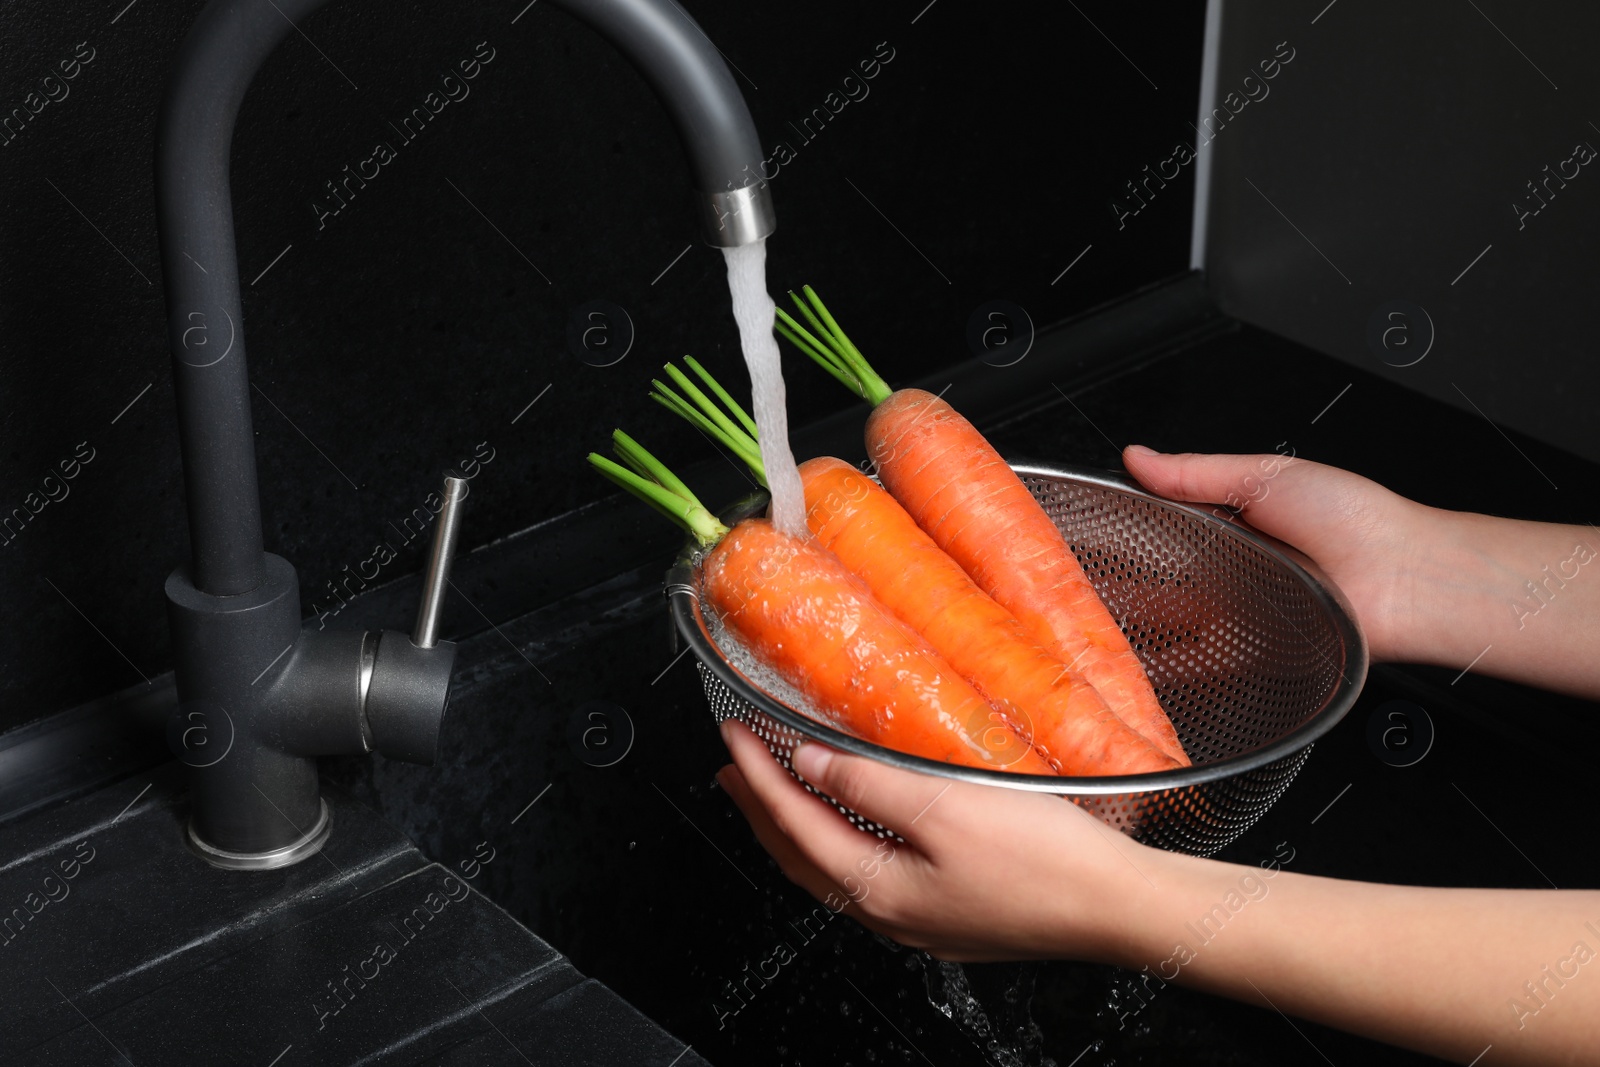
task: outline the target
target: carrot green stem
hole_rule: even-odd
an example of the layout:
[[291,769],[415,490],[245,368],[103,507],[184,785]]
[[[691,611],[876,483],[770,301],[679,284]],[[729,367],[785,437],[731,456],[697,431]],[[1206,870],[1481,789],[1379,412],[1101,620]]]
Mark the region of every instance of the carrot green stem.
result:
[[625,466],[636,474],[648,481],[654,482],[647,469],[633,457],[628,454],[626,450],[614,443],[613,452]]
[[[845,333],[812,288],[807,284],[803,289],[805,300],[791,291],[791,299],[812,328],[809,332],[785,312],[779,311],[783,325],[778,330],[837,378],[875,406],[888,398],[892,391],[885,381],[875,372],[859,350]],[[825,358],[817,349],[826,351]]]
[[[651,395],[670,410],[689,421],[709,437],[729,450],[753,472],[764,486],[766,480],[753,420],[748,421],[749,432],[731,419],[675,366],[667,363],[664,370],[695,400],[692,405],[659,381],[653,381],[657,391]],[[747,417],[741,408],[703,367],[689,357],[685,357],[714,393],[725,401],[745,423]]]
[[827,340],[831,351],[840,347],[832,335],[828,326],[819,319],[807,302],[802,301],[791,289],[789,296],[810,326],[813,332]]
[[715,436],[719,428],[695,407],[658,379],[652,379],[653,389],[648,395],[677,415],[684,418],[706,433]]
[[630,438],[618,431],[615,436],[626,439],[630,463],[637,460],[644,466],[666,476],[675,486],[670,488],[596,453],[590,452],[587,460],[601,474],[692,534],[703,548],[716,543],[729,529],[699,503],[692,493],[657,460]]
[[602,476],[616,484],[676,524],[686,527],[681,516],[685,508],[681,500],[628,469],[601,455],[591,452],[588,456],[588,460]]
[[847,388],[865,400],[865,393],[859,381],[844,364],[840,362],[830,349],[815,338],[781,308],[775,308],[775,329],[778,334],[788,340]]
[[757,423],[695,359],[691,356],[685,355],[684,360],[716,395],[721,400],[725,407],[735,415],[753,439],[758,433]]
[[813,288],[803,284],[802,289],[806,297],[826,325],[827,330],[849,354],[851,364],[858,372],[862,372],[864,382],[868,377],[877,380],[877,376],[872,370],[863,355],[841,328]]
[[654,389],[649,396],[677,415],[688,421],[703,433],[714,440],[721,441],[722,430],[718,425],[710,420],[697,408],[681,397],[658,379],[652,379]]
[[641,476],[654,482],[689,503],[698,505],[698,501],[686,485],[636,441],[619,429],[615,429],[612,436],[614,452]]
[[668,363],[663,366],[665,371],[702,412],[726,434],[736,436],[749,435],[737,425],[688,378],[686,374],[673,364]]

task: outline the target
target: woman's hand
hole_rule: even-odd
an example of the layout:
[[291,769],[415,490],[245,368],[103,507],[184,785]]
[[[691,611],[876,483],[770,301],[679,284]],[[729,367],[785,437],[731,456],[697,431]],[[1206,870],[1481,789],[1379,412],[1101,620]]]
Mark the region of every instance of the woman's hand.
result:
[[1351,472],[1284,455],[1161,454],[1136,445],[1125,450],[1123,460],[1132,475],[1155,494],[1185,502],[1219,504],[1236,509],[1248,525],[1297,549],[1316,562],[1350,602],[1365,633],[1373,660],[1429,661],[1427,650],[1420,646],[1416,602],[1436,570],[1451,513],[1425,507]]
[[[717,775],[785,874],[835,911],[846,909],[866,927],[947,960],[1070,958],[1115,964],[1167,981],[1203,989],[1465,1063],[1588,1063],[1600,1041],[1600,981],[1562,980],[1559,999],[1526,993],[1554,967],[1569,979],[1594,955],[1589,944],[1569,945],[1594,927],[1600,895],[1593,891],[1462,890],[1362,884],[1172,854],[1142,846],[1058,797],[935,779],[806,743],[795,750],[794,766],[815,787],[906,838],[902,845],[865,835],[792,778],[748,729],[730,720],[721,729],[735,762]],[[1592,529],[1444,511],[1411,502],[1356,474],[1285,456],[1161,455],[1131,447],[1123,457],[1132,474],[1159,496],[1235,507],[1250,525],[1310,556],[1350,600],[1375,658],[1449,663],[1594,698],[1600,697],[1600,579],[1582,576],[1600,556],[1600,536]]]
[[1292,546],[1314,560],[1350,601],[1376,661],[1393,660],[1465,669],[1592,699],[1600,699],[1600,661],[1592,653],[1600,639],[1600,579],[1584,576],[1600,556],[1600,537],[1595,528],[1518,520],[1434,508],[1410,501],[1357,474],[1300,459],[1276,455],[1158,454],[1134,445],[1123,453],[1127,469],[1152,492],[1174,499],[1234,506],[1249,525]]
[[809,743],[797,747],[793,763],[808,782],[857,812],[897,831],[905,843],[872,837],[854,828],[830,805],[802,788],[743,724],[728,719],[721,731],[735,762],[717,776],[785,875],[835,911],[845,909],[866,927],[942,959],[960,961],[1037,958],[1073,958],[1115,962],[1125,954],[1133,916],[1172,857],[1136,843],[1060,797],[937,779]]
[[[1253,867],[1167,853],[1141,846],[1058,797],[931,778],[807,743],[797,748],[794,761],[809,782],[866,816],[892,827],[906,839],[903,845],[864,834],[792,778],[748,729],[731,719],[721,729],[736,762],[717,775],[786,875],[835,911],[844,910],[868,928],[949,961],[1071,957],[1138,970],[1145,996],[1171,981],[1463,1063],[1591,1064],[1600,1042],[1600,979],[1580,977],[1600,964],[1591,951],[1600,898],[1596,891],[1439,889],[1366,884],[1293,873],[1267,861]],[[1137,1018],[1145,1000],[1139,995],[1118,1002],[1118,1028]]]

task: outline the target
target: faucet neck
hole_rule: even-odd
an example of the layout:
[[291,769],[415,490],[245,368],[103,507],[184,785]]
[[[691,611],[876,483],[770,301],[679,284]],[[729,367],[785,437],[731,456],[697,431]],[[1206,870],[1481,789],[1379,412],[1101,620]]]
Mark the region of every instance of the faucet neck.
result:
[[251,405],[229,178],[231,141],[239,106],[259,67],[296,22],[321,6],[324,0],[281,0],[276,4],[213,0],[202,12],[181,47],[163,98],[157,131],[155,159],[158,227],[193,559],[192,579],[197,590],[215,596],[235,596],[256,589],[266,580]]
[[[327,0],[210,0],[181,46],[163,101],[156,139],[157,214],[193,556],[192,577],[197,589],[215,596],[240,595],[265,581],[260,505],[229,177],[230,144],[241,100],[262,64],[283,38]],[[746,244],[770,234],[775,226],[757,133],[737,84],[712,42],[676,0],[554,0],[618,47],[636,66],[663,101],[682,139],[699,188],[700,212],[709,244],[723,246]]]

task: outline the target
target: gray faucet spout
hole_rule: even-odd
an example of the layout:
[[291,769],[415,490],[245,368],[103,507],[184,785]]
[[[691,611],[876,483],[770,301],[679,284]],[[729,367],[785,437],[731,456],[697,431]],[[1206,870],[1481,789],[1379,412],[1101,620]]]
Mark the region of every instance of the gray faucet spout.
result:
[[[226,729],[227,755],[194,761],[190,841],[198,853],[219,866],[249,869],[284,865],[313,854],[328,834],[314,769],[316,755],[373,750],[417,762],[430,762],[445,709],[455,646],[435,639],[451,539],[442,536],[429,569],[435,595],[419,616],[418,634],[351,635],[347,641],[302,633],[293,566],[264,551],[245,339],[230,189],[230,146],[240,103],[260,67],[283,38],[327,0],[209,0],[182,45],[167,85],[157,129],[155,161],[157,213],[192,549],[191,565],[178,567],[167,583],[180,707]],[[738,88],[715,46],[676,0],[553,0],[616,45],[638,68],[664,103],[679,132],[696,179],[699,215],[707,243],[730,248],[765,238],[775,225],[757,132]]]

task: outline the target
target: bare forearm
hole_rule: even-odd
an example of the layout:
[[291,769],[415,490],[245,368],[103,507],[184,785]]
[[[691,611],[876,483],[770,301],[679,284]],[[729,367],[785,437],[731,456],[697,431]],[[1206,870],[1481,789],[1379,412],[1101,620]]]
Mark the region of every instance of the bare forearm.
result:
[[1432,535],[1415,545],[1413,579],[1395,593],[1403,609],[1388,652],[1390,658],[1462,668],[1472,663],[1474,671],[1580,696],[1600,697],[1600,547],[1600,534],[1590,527],[1541,523],[1427,509],[1421,529]]
[[1146,995],[1157,995],[1164,982],[1188,985],[1467,1064],[1493,1045],[1484,1067],[1505,1063],[1593,1064],[1600,1036],[1600,892],[1430,889],[1357,883],[1152,853],[1143,862],[1155,887],[1134,904],[1111,961],[1141,973]]

